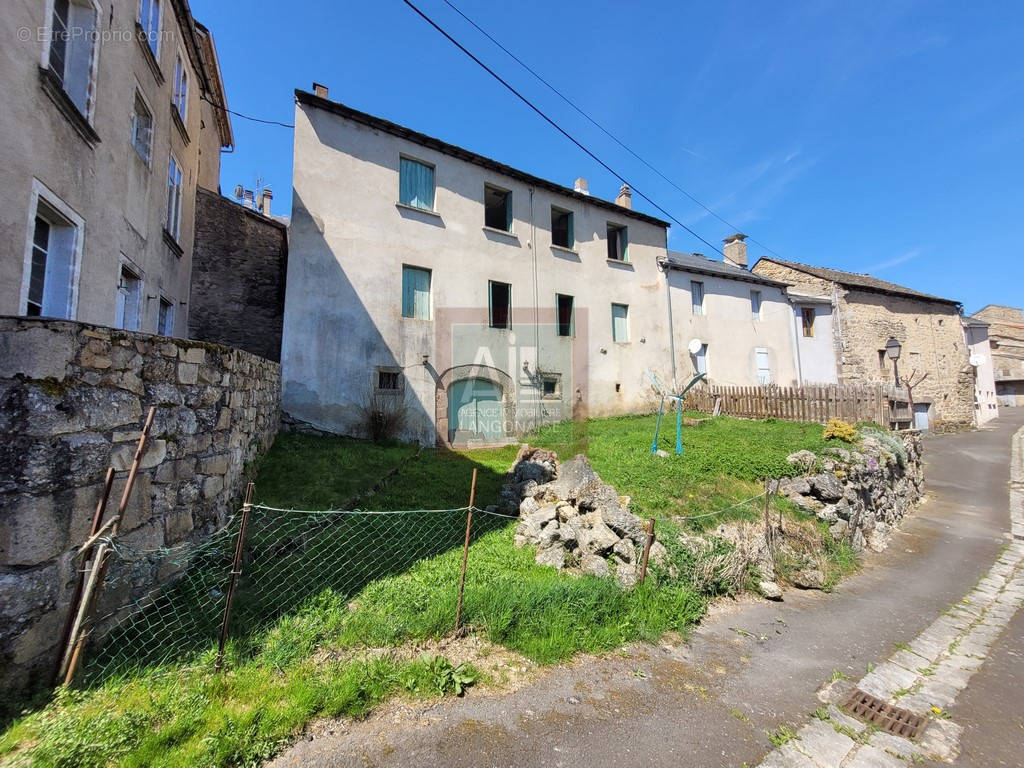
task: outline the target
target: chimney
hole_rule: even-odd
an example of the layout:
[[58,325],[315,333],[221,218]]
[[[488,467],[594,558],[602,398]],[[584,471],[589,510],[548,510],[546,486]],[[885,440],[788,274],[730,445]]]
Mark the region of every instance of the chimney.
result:
[[323,99],[327,99],[329,90],[328,87],[322,84],[314,82],[313,87],[314,94],[318,97]]
[[243,205],[247,208],[252,209],[254,208],[253,195],[253,190],[245,189],[244,194]]
[[271,215],[271,203],[274,195],[270,189],[264,189],[261,200],[261,207],[263,215],[270,217]]
[[236,185],[234,192],[235,198],[237,202],[241,203],[243,199],[244,191],[242,185]]
[[589,189],[587,179],[580,177],[575,180],[574,185],[574,190],[585,195],[589,195]]
[[620,189],[620,191],[615,201],[617,205],[630,209],[631,207],[631,191],[628,184],[623,184]]
[[725,262],[742,269],[747,269],[748,265],[747,251],[747,247],[744,241],[746,237],[744,234],[736,233],[724,239],[724,252]]

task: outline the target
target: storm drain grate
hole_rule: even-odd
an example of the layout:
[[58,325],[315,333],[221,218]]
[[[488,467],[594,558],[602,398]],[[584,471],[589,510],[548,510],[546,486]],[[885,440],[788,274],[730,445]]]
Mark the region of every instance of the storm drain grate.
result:
[[845,709],[858,718],[868,723],[873,724],[886,732],[910,739],[915,739],[926,724],[926,719],[907,710],[887,703],[878,698],[859,689],[854,689],[845,705]]

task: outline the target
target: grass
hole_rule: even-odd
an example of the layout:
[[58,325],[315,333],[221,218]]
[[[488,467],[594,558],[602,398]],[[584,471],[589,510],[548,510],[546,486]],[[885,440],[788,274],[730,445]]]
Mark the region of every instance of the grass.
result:
[[[211,671],[214,647],[208,643],[184,660],[146,668],[91,688],[59,692],[48,705],[19,717],[0,737],[0,763],[31,766],[258,765],[296,737],[313,717],[361,716],[390,695],[431,696],[453,693],[477,679],[474,671],[442,657],[410,658],[402,649],[452,633],[465,515],[456,512],[430,518],[425,529],[422,517],[335,517],[326,524],[317,519],[285,536],[252,526],[247,579],[239,593],[224,675]],[[674,544],[683,523],[665,519],[658,524],[673,567],[656,568],[648,581],[631,591],[620,590],[613,580],[573,576],[536,565],[532,549],[513,547],[514,521],[476,515],[465,590],[464,623],[486,638],[543,665],[583,652],[604,652],[636,640],[656,640],[670,629],[682,633],[703,615],[708,597],[735,587],[708,581],[701,590],[693,588],[695,555]],[[784,457],[798,449],[823,450],[820,425],[717,419],[683,431],[684,456],[651,456],[654,416],[605,419],[546,428],[528,438],[529,443],[555,449],[563,459],[584,450],[603,479],[631,496],[634,513],[664,518],[707,513],[761,492],[761,478],[794,473]],[[476,505],[494,502],[517,447],[467,452],[424,450],[401,444],[379,445],[340,438],[283,433],[259,468],[255,499],[268,506],[303,509],[338,509],[400,465],[400,473],[357,506],[379,510],[463,508],[468,502],[471,473],[477,469]],[[662,448],[674,450],[674,424],[663,424]],[[714,520],[761,515],[759,503]]]

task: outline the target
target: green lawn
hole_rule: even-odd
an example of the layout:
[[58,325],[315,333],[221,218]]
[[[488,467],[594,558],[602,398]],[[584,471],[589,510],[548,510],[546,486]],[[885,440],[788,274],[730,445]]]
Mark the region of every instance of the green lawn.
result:
[[[0,759],[5,765],[70,766],[256,765],[289,741],[314,717],[361,714],[389,695],[437,695],[452,692],[456,676],[473,677],[473,670],[452,671],[461,659],[408,660],[408,656],[370,653],[366,650],[445,636],[453,627],[465,512],[418,511],[408,515],[300,516],[258,511],[253,518],[243,584],[239,593],[225,673],[211,671],[215,644],[200,637],[190,655],[81,690],[61,693],[46,706],[17,720],[0,738]],[[611,580],[571,576],[534,564],[532,550],[513,547],[514,521],[480,514],[474,518],[464,610],[465,624],[488,638],[539,663],[557,662],[579,652],[602,652],[636,639],[655,640],[670,629],[683,632],[702,615],[710,595],[693,588],[694,556],[670,545],[673,569],[657,569],[642,587],[624,592]],[[791,472],[784,456],[798,449],[822,450],[821,426],[718,419],[684,431],[684,457],[657,458],[649,454],[655,418],[644,416],[549,427],[527,438],[531,444],[554,448],[563,459],[584,449],[603,478],[632,497],[634,512],[661,517],[707,513],[761,491],[760,478]],[[399,465],[400,472],[358,506],[376,510],[439,510],[466,506],[472,470],[478,470],[476,506],[492,504],[518,448],[458,453],[310,435],[282,434],[258,470],[256,500],[269,506],[302,509],[336,509]],[[667,544],[680,525],[666,520],[658,525]],[[663,448],[673,450],[674,420],[663,430]],[[737,514],[757,514],[753,506]]]

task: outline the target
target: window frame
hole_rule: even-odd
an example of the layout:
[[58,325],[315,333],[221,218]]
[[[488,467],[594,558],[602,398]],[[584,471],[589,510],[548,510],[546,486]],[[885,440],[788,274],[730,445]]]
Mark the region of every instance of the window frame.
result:
[[115,299],[115,316],[113,326],[122,330],[133,331],[142,331],[143,303],[145,292],[144,272],[123,254],[121,254],[118,262],[117,285],[117,292],[120,293],[122,280],[125,272],[129,273],[136,282],[136,294],[134,298],[134,304],[133,311],[135,323],[134,327],[128,327],[127,322],[129,305],[126,303],[119,322],[117,316],[119,299]]
[[[512,284],[497,280],[492,280],[488,279],[488,326],[493,329],[500,330],[511,330],[512,322]],[[495,307],[494,296],[494,285],[506,286],[507,290],[507,300],[505,325],[496,325],[494,311]]]
[[[172,150],[169,154],[167,184],[167,209],[164,224],[165,231],[171,236],[175,243],[180,244],[182,212],[184,200],[184,178],[182,166]],[[171,218],[172,214],[171,193],[172,187],[177,189],[177,196],[174,207],[176,220],[172,223]],[[178,178],[177,185],[172,184],[175,169],[177,170]]]
[[[613,343],[622,344],[630,344],[630,330],[629,305],[624,303],[612,302],[611,307],[612,335],[612,339]],[[623,323],[625,327],[625,339],[616,338],[616,316],[615,312],[616,308],[621,308],[624,310],[623,315]]]
[[[173,337],[174,333],[175,317],[175,302],[161,293],[159,296],[156,331],[157,334],[169,337]],[[167,331],[163,326],[161,314],[165,306],[169,309],[167,315],[170,319],[170,327]]]
[[[629,251],[628,226],[619,224],[615,222],[609,221],[606,224],[606,244],[608,251],[607,260],[620,263],[629,263]],[[611,235],[614,231],[616,235],[616,246],[615,251],[617,255],[611,255],[612,244]]]
[[[404,378],[402,374],[401,368],[394,366],[375,366],[374,371],[373,388],[375,392],[391,396],[396,396],[401,395],[404,389],[403,384]],[[393,377],[394,387],[386,387],[382,386],[385,377],[389,378]]]
[[[129,139],[132,146],[147,168],[152,169],[153,141],[155,124],[154,113],[151,105],[140,87],[136,82],[135,95],[135,102],[133,102],[130,133]],[[137,113],[135,108],[140,100],[143,107],[148,111],[150,120],[147,153],[144,155],[140,150],[137,141],[136,126],[137,128]]]
[[[803,338],[815,338],[814,326],[816,319],[816,307],[807,307],[801,306],[801,326]],[[808,312],[810,317],[810,323],[807,322]]]
[[178,118],[183,126],[187,126],[189,110],[189,99],[191,88],[190,73],[186,64],[187,58],[179,48],[175,55],[175,61],[171,93],[171,104]]
[[[50,61],[53,49],[54,31],[53,23],[54,19],[56,0],[45,0],[43,35],[43,44],[40,56],[40,67],[50,73],[57,85],[77,112],[84,118],[90,129],[94,129],[94,122],[98,83],[98,61],[100,52],[99,35],[103,13],[103,9],[99,0],[68,0],[69,10],[72,6],[92,8],[94,34],[80,39],[91,39],[91,45],[88,66],[85,100],[85,110],[80,106],[67,88],[68,47],[74,38],[65,41],[63,71],[58,73]],[[70,12],[66,24],[73,26]]]
[[[571,295],[558,293],[556,291],[555,298],[555,307],[556,335],[560,338],[575,338],[576,334],[575,323],[575,297]],[[569,299],[569,319],[567,333],[563,333],[563,325],[561,314],[561,299]]]
[[[406,153],[399,153],[398,184],[399,188],[398,193],[398,204],[409,209],[431,213],[436,213],[437,195],[437,168],[435,164]],[[432,189],[431,192],[431,207],[416,205],[415,203],[402,200],[402,165],[403,161],[409,162],[423,166],[431,170]]]
[[[692,280],[690,282],[691,306],[692,316],[706,316],[705,305],[706,294],[704,281]],[[700,301],[696,301],[696,295],[699,291]]]
[[[551,221],[550,225],[551,239],[551,243],[553,247],[560,248],[568,251],[575,252],[576,246],[574,227],[574,211],[554,205],[551,205]],[[563,215],[567,218],[566,237],[566,244],[555,243],[555,225],[554,221],[556,212]]]
[[[484,211],[484,228],[488,230],[510,235],[514,235],[514,209],[513,205],[514,199],[512,190],[497,185],[489,182],[485,182],[483,195]],[[489,192],[497,193],[504,196],[505,218],[506,223],[504,227],[496,227],[488,223],[487,218],[487,198]]]
[[[155,60],[159,61],[161,46],[161,29],[163,18],[163,9],[162,0],[139,0],[136,20],[143,32],[145,37],[144,41],[153,55]],[[152,12],[147,20],[143,18],[143,5],[148,5],[152,10],[155,6],[156,12],[155,29],[151,28],[153,17]]]
[[[85,220],[51,190],[38,180],[33,178],[27,217],[26,236],[21,287],[19,298],[19,315],[26,316],[29,297],[34,246],[35,224],[37,217],[42,218],[52,226],[71,227],[74,231],[74,239],[70,256],[67,304],[63,319],[76,320],[83,246],[85,233]],[[63,218],[64,222],[53,222],[50,218]],[[40,212],[40,201],[47,210]],[[40,314],[45,317],[57,317],[53,315]]]
[[[407,319],[432,320],[433,299],[432,294],[432,269],[409,264],[402,264],[402,280],[401,284],[402,292],[402,317]],[[426,274],[427,278],[427,299],[426,316],[422,317],[415,315],[415,293],[413,297],[412,305],[409,309],[411,314],[406,313],[406,273],[421,272]]]
[[763,294],[761,290],[757,289],[750,289],[750,296],[752,320],[757,321],[762,320],[762,316]]

